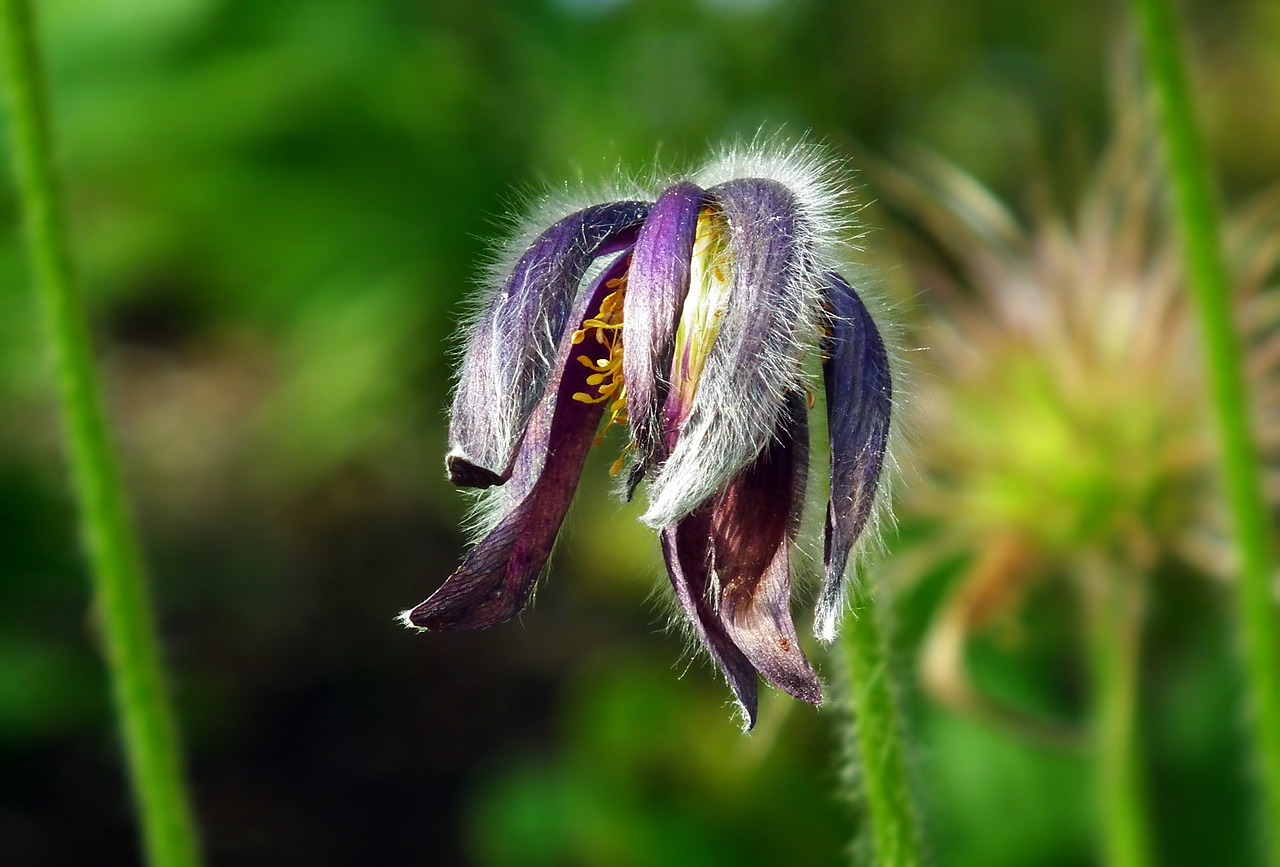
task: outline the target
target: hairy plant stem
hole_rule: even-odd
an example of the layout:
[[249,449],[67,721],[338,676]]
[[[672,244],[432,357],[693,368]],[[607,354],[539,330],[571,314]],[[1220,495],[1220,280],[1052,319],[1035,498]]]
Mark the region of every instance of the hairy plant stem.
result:
[[1242,353],[1232,319],[1231,284],[1222,254],[1220,223],[1212,176],[1194,117],[1184,60],[1184,49],[1175,14],[1169,0],[1131,0],[1139,24],[1147,70],[1160,107],[1160,129],[1172,185],[1190,289],[1195,302],[1219,436],[1221,465],[1239,555],[1238,604],[1246,681],[1252,703],[1250,714],[1263,799],[1262,825],[1268,838],[1269,864],[1280,867],[1280,641],[1271,594],[1271,578],[1275,561],[1269,514],[1261,482],[1261,465],[1252,431]]
[[854,801],[866,804],[875,864],[881,867],[918,867],[922,864],[917,814],[908,779],[902,727],[895,691],[891,680],[888,647],[869,580],[857,578],[851,582],[851,615],[847,617],[839,641],[844,664],[841,687],[849,706],[848,734],[853,743],[849,754],[857,757],[857,774],[848,776],[850,787],[861,783],[860,791],[850,793]]
[[68,243],[53,162],[53,141],[42,65],[36,39],[34,17],[28,0],[0,0],[0,36],[10,113],[10,133],[30,261],[43,318],[46,341],[53,359],[72,480],[78,503],[106,656],[149,863],[158,867],[188,867],[201,863],[196,828],[185,783],[175,723],[168,698],[141,560],[109,442],[86,319],[74,282]]
[[1084,590],[1093,706],[1095,800],[1102,832],[1104,863],[1110,867],[1147,867],[1151,862],[1150,844],[1137,717],[1142,612],[1142,586],[1133,575],[1116,570],[1102,557],[1085,559],[1079,577]]

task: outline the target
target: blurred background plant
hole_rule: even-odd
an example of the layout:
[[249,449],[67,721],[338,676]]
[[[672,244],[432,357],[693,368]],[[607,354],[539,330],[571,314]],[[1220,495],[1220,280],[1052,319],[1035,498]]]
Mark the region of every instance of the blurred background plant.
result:
[[[907,488],[904,505],[914,514],[931,517],[936,530],[928,548],[939,558],[962,556],[969,564],[933,620],[919,658],[922,683],[936,700],[973,717],[1064,748],[1093,744],[1100,809],[1138,853],[1147,849],[1144,813],[1146,762],[1135,731],[1146,613],[1162,575],[1174,569],[1229,579],[1240,569],[1217,479],[1218,455],[1194,312],[1170,215],[1166,178],[1150,110],[1129,73],[1117,88],[1112,142],[1063,209],[1041,172],[1027,175],[1029,220],[1021,219],[971,176],[930,153],[917,152],[909,173],[886,168],[872,172],[891,207],[923,231],[902,244],[914,281],[929,288],[928,313],[919,342],[929,348],[929,380],[916,401],[921,483]],[[1269,475],[1280,474],[1280,346],[1280,187],[1265,192],[1226,225],[1235,318],[1245,344],[1256,431]],[[1022,643],[1016,611],[1053,576],[1068,579],[1067,598],[1058,616],[1076,637],[1079,669],[1087,673],[1090,717],[1049,718],[1041,704],[1019,710],[970,680],[966,660],[971,637],[991,629],[1006,649]],[[906,554],[920,568],[930,568],[923,546]],[[1146,863],[1149,857],[1138,854],[1112,863]],[[1058,685],[1059,715],[1071,705]]]
[[[766,125],[813,131],[853,157],[918,142],[1026,213],[1060,213],[1035,202],[1069,191],[1115,133],[1108,108],[1107,46],[1123,27],[1110,3],[1040,6],[1003,0],[900,3],[538,0],[532,3],[400,0],[153,0],[124,4],[41,2],[76,252],[96,319],[112,416],[150,560],[210,863],[653,864],[836,863],[860,823],[859,807],[831,801],[841,771],[836,740],[822,716],[767,695],[758,732],[744,741],[707,665],[681,659],[666,636],[661,605],[646,601],[662,576],[653,545],[603,494],[586,494],[550,581],[524,623],[478,635],[411,637],[390,619],[441,581],[461,555],[463,503],[440,474],[449,346],[462,298],[514,188],[608,175],[618,163],[692,162],[713,142]],[[0,764],[0,833],[6,865],[136,864],[137,851],[56,442],[56,428],[16,231],[0,246]],[[1256,857],[1227,590],[1202,578],[1215,548],[1195,558],[1150,561],[1139,717],[1156,850],[1181,864],[1250,864]],[[1090,764],[1086,756],[1027,741],[908,691],[934,862],[940,865],[1092,864],[1094,841]],[[1209,137],[1228,203],[1245,203],[1280,174],[1280,116],[1257,107],[1280,103],[1280,11],[1267,0],[1190,7]],[[984,694],[1052,719],[1083,719],[1087,701],[1076,616],[1060,583],[1030,590],[1011,630],[986,632],[968,641],[968,673]],[[972,548],[937,554],[939,534],[979,515],[942,515],[922,498],[907,504],[888,575],[917,573],[894,591],[896,637],[907,674],[931,624],[972,567]],[[972,309],[947,293],[961,269],[891,280],[912,341],[928,346],[935,316]],[[1059,393],[1016,378],[1007,384],[1031,400],[1018,431],[1062,433],[1050,410]],[[924,352],[911,390],[925,410],[946,381]],[[1120,403],[1121,424],[1097,420],[1124,445],[1152,424]],[[946,443],[920,437],[919,486],[925,493]],[[1125,513],[1136,494],[1120,478],[1090,493],[1129,498],[1089,515]],[[1044,478],[1083,481],[1046,440]],[[969,395],[973,410],[1006,413],[1010,394]],[[877,262],[899,262],[888,231],[867,239]],[[1174,498],[1200,514],[1214,496]],[[6,225],[17,226],[11,187],[4,188]],[[1181,414],[1177,438],[1200,420]]]

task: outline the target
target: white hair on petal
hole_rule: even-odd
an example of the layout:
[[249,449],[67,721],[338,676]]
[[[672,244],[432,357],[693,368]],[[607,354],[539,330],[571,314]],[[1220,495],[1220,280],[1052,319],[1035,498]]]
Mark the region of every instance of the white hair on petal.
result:
[[[836,639],[847,608],[849,582],[869,580],[865,572],[871,561],[880,559],[885,553],[885,536],[897,529],[896,517],[892,507],[894,489],[914,472],[909,462],[915,429],[911,408],[912,402],[911,386],[915,369],[911,363],[903,339],[902,317],[895,311],[901,302],[890,299],[883,268],[860,262],[850,262],[841,265],[843,275],[862,301],[880,334],[887,354],[892,390],[891,410],[888,439],[870,513],[845,568],[846,591],[841,604],[826,611],[814,623],[814,636],[825,643]],[[820,553],[816,562],[821,563]]]
[[[485,333],[484,323],[487,315],[520,261],[541,235],[557,222],[584,209],[609,202],[628,201],[652,202],[654,185],[628,175],[619,166],[610,178],[592,184],[567,182],[535,193],[530,190],[514,195],[511,208],[495,220],[504,239],[486,252],[487,260],[480,263],[477,290],[463,300],[457,330],[460,338],[450,352],[456,359],[453,376],[451,406],[455,399],[464,371],[464,360]],[[515,383],[515,393],[488,393],[481,398],[494,410],[487,418],[493,440],[514,449],[519,437],[525,408],[535,405],[548,383],[527,380]],[[537,327],[542,333],[533,343],[544,364],[551,366],[557,347],[550,319],[539,311]],[[491,345],[482,353],[486,364],[494,368],[502,363],[504,354],[512,351],[511,347]],[[449,442],[449,455],[472,460],[480,456],[468,455],[459,443]],[[484,381],[492,389],[503,385],[498,377],[490,377]],[[579,281],[576,293],[589,282]]]
[[[694,181],[707,188],[733,180],[766,179],[785,187],[794,199],[800,236],[794,240],[795,257],[787,288],[778,294],[789,306],[779,319],[790,324],[782,346],[766,346],[757,360],[762,373],[752,383],[765,386],[768,405],[781,409],[789,393],[801,390],[813,393],[816,384],[804,362],[817,348],[825,294],[823,273],[839,268],[855,235],[850,187],[843,175],[841,164],[826,149],[812,144],[785,144],[777,138],[758,137],[753,143],[727,146],[707,167],[693,174]],[[736,360],[720,348],[735,345],[739,338],[729,319],[713,344],[679,442],[650,487],[650,506],[642,520],[654,528],[674,524],[711,496],[746,465],[776,433],[777,412],[742,412],[744,395],[735,386],[738,381],[730,367]]]
[[788,188],[798,201],[801,211],[812,227],[813,252],[820,266],[834,270],[843,263],[849,248],[860,250],[854,243],[863,234],[854,216],[861,208],[855,201],[847,162],[825,146],[807,141],[792,142],[779,135],[767,135],[760,133],[750,142],[736,141],[723,147],[713,160],[693,175],[695,182],[707,187],[741,178],[760,178],[772,180]]
[[[855,217],[867,204],[857,200],[849,163],[822,145],[805,142],[790,144],[778,136],[759,135],[750,143],[737,142],[722,149],[718,157],[694,176],[697,182],[709,186],[737,178],[760,177],[777,181],[790,189],[811,229],[811,273],[819,279],[826,270],[842,274],[867,308],[886,348],[893,391],[889,435],[871,511],[844,570],[848,581],[867,580],[865,573],[868,563],[884,553],[884,536],[894,528],[893,489],[907,472],[904,455],[910,454],[910,366],[902,346],[901,331],[880,269],[865,262],[866,251],[858,242],[867,232]],[[825,498],[815,480],[829,478],[825,472],[810,473],[809,496],[821,497],[821,508],[808,508],[795,547],[800,555],[793,567],[794,578],[820,575],[822,526],[825,519]],[[824,612],[823,618],[814,622],[815,636],[827,642],[835,638],[847,607],[847,602]],[[824,395],[812,367],[799,373],[799,384],[812,394]],[[779,359],[779,383],[797,375],[790,359]],[[825,448],[812,449],[811,462],[829,456]],[[820,411],[826,402],[823,395],[818,404]],[[820,322],[828,314],[819,311]]]

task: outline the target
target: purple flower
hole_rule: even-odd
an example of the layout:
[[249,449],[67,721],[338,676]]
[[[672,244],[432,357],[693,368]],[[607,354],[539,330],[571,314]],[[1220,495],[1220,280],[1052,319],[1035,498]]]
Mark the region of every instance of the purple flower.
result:
[[802,651],[790,613],[792,561],[810,469],[808,419],[819,360],[825,395],[830,461],[823,562],[825,574],[815,624],[819,637],[832,639],[843,606],[846,566],[874,511],[892,411],[888,353],[872,319],[855,290],[834,270],[841,201],[810,151],[798,155],[732,154],[692,179],[673,184],[652,201],[620,201],[594,205],[562,218],[530,241],[475,320],[466,347],[452,408],[447,473],[457,486],[491,489],[480,540],[463,563],[429,599],[402,615],[407,625],[427,630],[482,628],[506,621],[526,607],[570,505],[589,451],[609,424],[625,425],[632,440],[613,470],[625,473],[627,496],[648,481],[646,522],[657,530],[674,593],[698,637],[726,677],[749,728],[755,720],[758,676],[798,699],[817,705],[823,698],[818,678]]

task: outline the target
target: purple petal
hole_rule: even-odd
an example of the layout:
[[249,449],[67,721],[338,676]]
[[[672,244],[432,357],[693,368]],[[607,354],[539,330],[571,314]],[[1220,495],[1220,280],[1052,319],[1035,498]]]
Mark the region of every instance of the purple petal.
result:
[[[573,497],[606,404],[575,401],[573,394],[592,390],[586,383],[591,371],[572,359],[571,337],[565,336],[557,353],[558,369],[562,371],[556,390],[533,415],[529,430],[516,461],[511,494],[520,498],[437,591],[405,616],[410,625],[432,630],[479,629],[509,620],[528,605],[537,579],[548,558]],[[622,255],[601,274],[582,303],[577,304],[579,322],[598,309],[603,298],[614,290],[607,285],[626,273],[628,255]]]
[[698,215],[707,194],[692,183],[681,183],[662,193],[638,234],[628,279],[624,310],[624,368],[631,433],[637,449],[637,468],[641,472],[653,462],[666,458],[661,451],[661,416],[669,385],[675,336],[690,282],[691,265]]
[[[571,341],[573,331],[569,331],[562,339],[551,367],[558,379],[550,387],[530,417],[510,469],[510,478],[499,488],[489,492],[489,496],[501,495],[503,501],[513,507],[526,496],[541,475],[544,462],[550,449],[552,424],[563,385],[559,380],[569,374],[589,376],[589,372],[573,359],[583,353],[583,346]],[[569,320],[575,326],[596,315],[604,296],[613,291],[606,284],[628,273],[631,252],[627,249],[615,257],[592,283],[588,291],[582,292],[575,301]],[[576,379],[576,391],[588,392],[593,390]]]
[[[683,418],[672,453],[650,488],[650,509],[643,520],[656,528],[674,522],[713,495],[757,456],[772,436],[787,393],[803,385],[803,349],[816,343],[820,295],[813,285],[812,232],[794,196],[784,185],[765,179],[743,179],[710,189],[711,204],[720,208],[729,225],[730,298],[689,408],[666,407],[669,418]],[[667,404],[678,396],[673,390]]]
[[758,687],[756,669],[729,636],[716,612],[711,564],[711,521],[709,510],[701,510],[690,515],[675,526],[664,528],[660,534],[664,558],[669,576],[679,602],[692,623],[700,640],[724,675],[735,696],[744,720],[744,730],[752,729],[756,720]]
[[816,675],[802,651],[791,616],[789,554],[802,507],[808,460],[808,434],[804,399],[793,393],[779,425],[778,435],[749,467],[732,482],[713,508],[711,529],[713,543],[713,570],[720,588],[719,614],[728,635],[767,681],[796,698],[815,705],[822,702],[822,690]]
[[833,639],[845,597],[845,575],[848,559],[872,512],[888,437],[892,405],[892,383],[886,347],[867,309],[851,286],[836,273],[825,275],[829,293],[831,333],[825,344],[823,371],[827,401],[831,460],[831,486],[824,540],[824,569],[826,578],[817,609],[815,628],[822,638]]
[[584,274],[596,257],[630,247],[649,209],[648,203],[628,201],[597,205],[566,217],[541,234],[517,261],[514,269],[470,334],[451,411],[450,450],[445,463],[450,479],[459,486],[486,487],[504,482],[510,475],[512,462],[530,416],[545,393],[551,365]]

